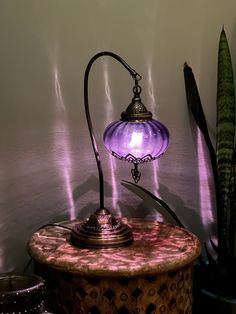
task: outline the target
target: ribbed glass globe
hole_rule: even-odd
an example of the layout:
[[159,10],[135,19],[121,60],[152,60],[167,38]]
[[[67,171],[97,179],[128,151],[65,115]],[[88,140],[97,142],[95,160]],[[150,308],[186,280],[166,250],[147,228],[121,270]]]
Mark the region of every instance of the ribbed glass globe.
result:
[[111,123],[105,130],[103,139],[106,147],[111,154],[120,159],[125,159],[130,162],[137,163],[141,163],[155,159],[162,155],[166,150],[168,146],[169,142],[169,133],[167,129],[163,124],[156,120],[150,118],[150,120],[141,122],[117,121]]

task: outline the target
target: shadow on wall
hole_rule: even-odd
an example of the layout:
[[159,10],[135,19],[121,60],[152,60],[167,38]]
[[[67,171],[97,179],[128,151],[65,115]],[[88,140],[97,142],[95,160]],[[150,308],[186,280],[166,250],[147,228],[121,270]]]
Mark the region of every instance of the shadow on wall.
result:
[[[186,227],[188,229],[192,232],[199,236],[199,232],[201,229],[201,232],[203,240],[207,240],[205,239],[209,237],[209,231],[205,227],[202,220],[201,213],[195,211],[191,208],[186,206],[183,200],[177,195],[173,193],[165,186],[161,184],[159,186],[158,193],[161,197],[163,195],[168,202],[166,203],[173,204],[177,209],[178,207],[178,216],[183,223]],[[211,227],[211,225],[207,227]]]
[[24,240],[19,238],[20,237],[9,237],[0,242],[0,272],[23,272],[26,266],[29,261],[29,258]]
[[[117,208],[113,208],[111,202],[112,204],[113,191],[113,187],[106,181],[104,181],[104,190],[105,206],[115,215],[119,216],[120,212],[120,209],[122,209],[122,216],[131,217],[142,217],[147,216],[149,211],[145,203],[141,206],[141,210],[136,206],[137,202],[133,201],[132,195],[127,199],[126,197],[124,201],[119,199],[117,203]],[[95,175],[91,175],[87,180],[73,190],[73,200],[75,204],[77,202],[90,191],[96,192],[97,198],[94,202],[87,199],[87,204],[78,210],[77,219],[83,219],[87,217],[99,207],[99,184],[98,179]],[[134,204],[132,205],[128,205],[126,204]],[[145,215],[144,214],[145,211]],[[141,212],[141,216],[140,215]]]

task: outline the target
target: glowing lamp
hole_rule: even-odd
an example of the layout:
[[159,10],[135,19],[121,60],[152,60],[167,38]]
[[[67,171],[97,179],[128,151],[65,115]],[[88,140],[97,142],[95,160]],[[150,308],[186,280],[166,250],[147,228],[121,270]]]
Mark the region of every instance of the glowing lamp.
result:
[[104,133],[104,143],[109,152],[118,159],[125,160],[134,164],[134,169],[130,170],[136,184],[139,180],[142,174],[137,170],[138,164],[154,160],[162,155],[167,149],[169,141],[169,135],[168,131],[164,125],[158,121],[151,118],[149,118],[132,121],[123,118],[119,121],[112,122],[106,129]]
[[104,133],[104,143],[109,152],[118,159],[124,160],[134,164],[134,169],[131,170],[133,178],[136,183],[140,180],[141,174],[138,170],[138,164],[151,161],[159,157],[166,151],[169,141],[169,134],[167,128],[159,121],[152,119],[152,113],[148,111],[141,101],[140,94],[142,89],[139,84],[141,76],[133,69],[119,56],[111,52],[100,52],[90,59],[86,69],[84,79],[84,102],[86,115],[88,126],[98,170],[99,178],[100,200],[100,207],[85,221],[76,225],[71,234],[71,243],[77,246],[91,248],[101,248],[118,247],[131,244],[133,240],[132,231],[130,227],[112,215],[109,210],[104,207],[104,183],[101,163],[94,134],[89,110],[88,93],[88,80],[90,68],[95,60],[102,56],[108,56],[112,57],[118,61],[127,69],[134,80],[133,97],[131,102],[125,111],[121,115],[121,120],[113,122],[107,127]]

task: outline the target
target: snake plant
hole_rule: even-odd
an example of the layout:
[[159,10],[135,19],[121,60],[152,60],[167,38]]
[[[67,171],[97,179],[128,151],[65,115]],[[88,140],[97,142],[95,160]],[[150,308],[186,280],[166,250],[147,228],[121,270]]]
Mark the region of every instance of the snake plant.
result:
[[184,74],[187,103],[199,128],[202,132],[209,150],[214,178],[215,184],[217,211],[218,243],[217,254],[218,252],[218,263],[222,265],[227,264],[232,264],[236,256],[236,177],[236,163],[235,132],[235,91],[233,71],[229,47],[225,31],[222,29],[219,42],[218,59],[217,90],[217,94],[216,109],[217,113],[216,126],[216,149],[214,149],[210,139],[205,118],[200,99],[196,82],[191,68],[185,62],[184,69]]

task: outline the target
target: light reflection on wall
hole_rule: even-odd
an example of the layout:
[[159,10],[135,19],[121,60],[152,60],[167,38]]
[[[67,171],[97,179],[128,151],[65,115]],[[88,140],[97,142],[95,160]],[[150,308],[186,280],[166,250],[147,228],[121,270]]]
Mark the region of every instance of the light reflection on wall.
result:
[[[106,124],[103,129],[110,123],[114,120],[114,110],[110,91],[109,78],[108,74],[107,63],[104,62],[103,66],[104,68],[104,72],[105,92],[107,101],[104,107],[104,109],[106,113]],[[114,157],[109,154],[109,159],[111,172],[112,192],[112,206],[116,211],[117,216],[118,215],[122,215],[121,214],[120,208],[118,202],[119,197],[118,192],[117,181],[115,177],[116,163]]]
[[[148,69],[148,85],[147,83],[148,89],[149,102],[148,106],[150,106],[150,109],[152,113],[154,113],[156,109],[156,102],[154,89],[152,76],[151,67],[149,64]],[[159,162],[160,161],[156,160],[155,161],[151,163],[153,168],[153,177],[155,189],[155,191],[158,191],[159,185],[158,178]]]
[[55,98],[55,121],[53,133],[54,135],[54,148],[53,150],[55,155],[55,159],[57,164],[59,173],[63,180],[65,185],[65,188],[69,204],[69,209],[70,219],[76,219],[75,206],[74,208],[73,194],[71,184],[71,155],[69,141],[69,134],[67,124],[67,117],[66,110],[63,98],[58,74],[58,70],[56,66],[54,66],[53,74],[54,76]]
[[214,220],[213,215],[213,213],[211,191],[209,184],[209,179],[212,175],[208,165],[206,156],[204,142],[203,144],[204,139],[203,139],[201,131],[197,128],[197,148],[198,162],[199,184],[200,205],[200,209],[202,222],[204,227],[206,227],[213,223]]

